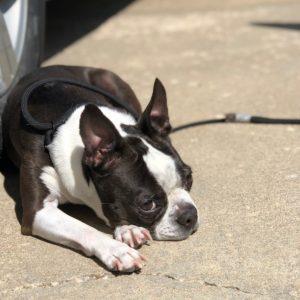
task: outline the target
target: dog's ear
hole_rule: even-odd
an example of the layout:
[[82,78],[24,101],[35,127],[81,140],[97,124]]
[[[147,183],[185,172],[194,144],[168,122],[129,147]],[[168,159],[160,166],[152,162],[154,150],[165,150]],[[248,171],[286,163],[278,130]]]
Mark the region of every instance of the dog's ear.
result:
[[109,119],[108,120],[97,106],[92,104],[88,104],[81,115],[80,122],[80,134],[85,147],[85,151],[83,159],[84,163],[92,167],[96,167],[103,163],[107,165],[111,165],[116,157],[115,153],[117,148],[120,146],[122,138],[121,137],[116,129]]
[[167,103],[167,98],[165,89],[163,85],[159,79],[156,79],[154,83],[153,91],[151,99],[148,105],[142,115],[138,123],[138,127],[142,130],[142,132],[150,136],[154,135],[152,134],[167,135],[171,130],[171,126],[169,121],[169,117]]

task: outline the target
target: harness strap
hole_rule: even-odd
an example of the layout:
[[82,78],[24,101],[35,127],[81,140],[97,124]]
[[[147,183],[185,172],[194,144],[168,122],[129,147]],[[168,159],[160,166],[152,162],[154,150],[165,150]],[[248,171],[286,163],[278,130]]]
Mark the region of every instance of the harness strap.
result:
[[56,78],[48,78],[37,81],[29,85],[26,89],[22,96],[21,101],[21,112],[24,119],[27,125],[35,129],[41,133],[45,133],[45,145],[47,145],[51,142],[55,132],[57,128],[65,122],[74,109],[74,105],[69,109],[60,117],[56,120],[49,122],[42,123],[32,117],[28,110],[28,104],[30,97],[35,90],[40,87],[48,83],[61,82],[61,83],[86,89],[99,94],[106,97],[112,101],[116,105],[126,110],[133,115],[136,120],[140,117],[138,114],[129,104],[125,102],[101,88],[79,81],[71,79],[55,77]]

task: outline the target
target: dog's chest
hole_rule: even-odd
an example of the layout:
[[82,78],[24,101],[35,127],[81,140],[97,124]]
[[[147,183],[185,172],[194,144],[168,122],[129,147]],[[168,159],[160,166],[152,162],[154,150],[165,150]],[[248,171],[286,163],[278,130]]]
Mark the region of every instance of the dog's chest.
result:
[[[80,117],[85,106],[83,106],[76,109],[65,123],[59,127],[52,142],[48,147],[49,152],[54,168],[50,167],[44,168],[42,173],[41,178],[44,183],[52,193],[56,195],[60,203],[71,202],[77,204],[84,204],[90,207],[96,212],[99,217],[103,217],[101,202],[97,193],[94,185],[90,180],[89,184],[84,177],[82,166],[82,158],[84,151],[84,146],[79,131],[79,127]],[[135,123],[134,119],[130,115],[104,107],[100,108],[104,115],[111,120],[121,135],[125,136],[127,134],[122,131],[120,124],[133,124]]]

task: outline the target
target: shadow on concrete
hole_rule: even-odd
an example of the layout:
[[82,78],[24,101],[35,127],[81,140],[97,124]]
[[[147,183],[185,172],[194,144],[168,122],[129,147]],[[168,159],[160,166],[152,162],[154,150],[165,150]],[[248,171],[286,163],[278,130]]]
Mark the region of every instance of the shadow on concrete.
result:
[[266,27],[278,29],[289,30],[300,30],[300,23],[292,23],[274,22],[252,22],[251,25],[255,26]]
[[[20,182],[19,171],[7,158],[3,158],[0,162],[0,171],[4,177],[4,188],[8,194],[15,203],[15,210],[16,218],[21,226],[23,212],[22,207],[21,199],[19,189]],[[103,232],[108,234],[112,234],[112,230],[105,225],[95,214],[91,209],[85,206],[79,205],[65,204],[60,207],[64,212],[73,217]]]
[[4,188],[7,193],[15,203],[15,211],[18,222],[21,224],[22,218],[22,212],[23,214],[22,208],[19,190],[19,173],[17,168],[5,157],[4,158],[0,160],[0,171],[4,177]]
[[69,45],[95,29],[111,17],[130,5],[135,0],[88,0],[84,1],[64,0],[58,1],[48,1],[46,5],[46,33],[44,55],[43,61],[54,55]]

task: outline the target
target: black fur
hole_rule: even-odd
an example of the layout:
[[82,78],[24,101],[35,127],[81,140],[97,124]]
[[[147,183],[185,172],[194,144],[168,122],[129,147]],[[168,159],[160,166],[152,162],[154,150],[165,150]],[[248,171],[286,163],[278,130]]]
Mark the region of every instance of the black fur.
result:
[[181,159],[172,145],[168,134],[171,128],[168,113],[165,90],[160,81],[156,79],[152,97],[145,111],[141,113],[140,105],[135,95],[129,86],[116,75],[108,71],[99,69],[75,67],[55,66],[40,69],[22,79],[10,96],[3,117],[4,139],[4,145],[11,160],[20,168],[21,176],[20,186],[23,209],[22,230],[23,234],[31,234],[33,218],[36,212],[42,208],[43,201],[47,195],[47,191],[40,179],[41,170],[44,166],[52,165],[49,155],[44,149],[44,136],[33,130],[22,120],[20,109],[20,102],[21,96],[28,84],[36,80],[51,77],[62,77],[80,80],[101,87],[129,104],[140,114],[140,118],[136,126],[123,126],[123,129],[133,136],[122,138],[112,124],[101,112],[96,106],[103,106],[113,107],[109,100],[99,95],[83,89],[57,84],[50,84],[37,90],[29,101],[29,111],[34,118],[42,122],[49,122],[56,119],[67,110],[80,104],[95,103],[90,105],[86,105],[80,121],[80,133],[85,146],[85,151],[82,160],[83,172],[87,182],[93,182],[101,200],[104,213],[113,226],[124,224],[136,224],[151,229],[154,225],[164,214],[167,208],[167,196],[154,177],[149,171],[143,159],[148,150],[147,146],[140,139],[145,139],[149,144],[173,158],[181,178],[181,186],[189,191],[192,184],[191,169]]

